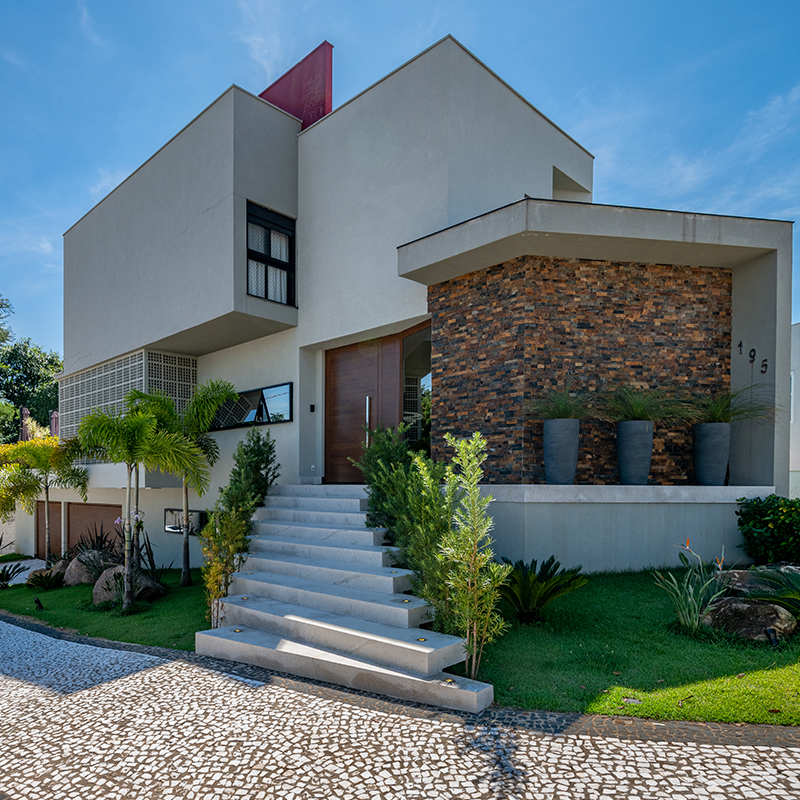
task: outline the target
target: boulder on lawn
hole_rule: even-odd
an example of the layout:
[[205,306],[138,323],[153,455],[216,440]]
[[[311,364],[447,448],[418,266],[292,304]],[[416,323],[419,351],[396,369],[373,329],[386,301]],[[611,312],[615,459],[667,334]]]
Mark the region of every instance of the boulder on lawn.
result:
[[783,607],[768,602],[743,598],[728,597],[716,602],[706,610],[701,620],[704,625],[730,633],[744,639],[755,641],[770,641],[765,629],[774,628],[778,639],[782,639],[793,633],[797,624],[793,615]]
[[[93,591],[93,604],[99,604],[105,602],[114,602],[118,599],[115,584],[115,575],[120,575],[119,581],[123,579],[124,565],[118,565],[104,571],[95,584]],[[135,575],[134,599],[138,601],[146,601],[155,599],[164,595],[166,590],[162,585],[143,574]]]
[[52,566],[49,571],[51,575],[61,574],[62,576],[65,575],[69,562],[67,559],[61,559]]
[[32,580],[35,576],[49,574],[51,569],[45,567],[45,568],[36,569],[29,572],[26,578],[26,583],[30,585]]
[[82,584],[92,584],[95,582],[91,572],[84,562],[101,562],[103,556],[97,551],[87,551],[72,559],[69,564],[64,575],[64,586],[72,586]]

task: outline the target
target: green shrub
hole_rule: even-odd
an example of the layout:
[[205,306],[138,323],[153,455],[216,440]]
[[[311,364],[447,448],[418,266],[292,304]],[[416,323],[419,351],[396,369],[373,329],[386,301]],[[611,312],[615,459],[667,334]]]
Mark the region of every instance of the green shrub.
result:
[[486,458],[486,442],[477,431],[470,439],[456,440],[450,433],[445,436],[447,443],[456,450],[453,460],[454,469],[447,471],[445,493],[451,496],[461,495],[461,501],[456,508],[450,528],[443,536],[440,546],[439,558],[445,571],[450,592],[449,600],[452,611],[456,633],[465,639],[466,675],[472,679],[477,678],[484,646],[494,641],[507,630],[508,626],[496,609],[500,598],[499,590],[512,568],[494,561],[490,533],[494,523],[486,510],[494,498],[481,496],[479,483],[483,475],[482,465]]
[[690,561],[682,551],[678,556],[686,569],[680,581],[671,573],[663,574],[654,570],[654,578],[657,585],[668,593],[681,626],[693,632],[700,628],[702,614],[709,605],[728,592],[728,582],[724,580],[722,565],[724,558],[724,550],[721,558],[716,560],[716,564],[707,564],[693,551],[689,548],[689,539],[683,548],[694,557],[695,561]]
[[28,586],[45,591],[63,587],[63,573],[47,571],[29,575],[26,582]]
[[441,542],[450,529],[453,517],[462,495],[455,481],[447,479],[451,472],[444,464],[437,463],[419,454],[413,459],[410,471],[403,465],[396,465],[390,470],[381,462],[378,472],[382,473],[381,486],[386,489],[384,511],[393,520],[392,539],[399,548],[399,559],[402,566],[412,571],[412,588],[415,594],[427,601],[431,607],[433,626],[437,631],[451,633],[454,627],[447,568],[439,557]]
[[218,503],[209,515],[209,521],[199,535],[204,561],[201,571],[206,590],[208,609],[207,616],[213,628],[219,627],[223,622],[222,599],[227,596],[233,574],[240,569],[245,558],[249,545],[248,535],[251,527],[251,513],[241,509],[229,510]]
[[364,452],[359,462],[351,461],[363,473],[368,495],[368,506],[366,523],[368,527],[388,529],[392,540],[395,527],[397,503],[394,498],[398,484],[402,484],[404,478],[394,473],[399,469],[407,478],[412,472],[413,453],[409,449],[408,443],[403,439],[405,426],[401,425],[396,428],[380,427],[370,432],[369,445],[363,444]]
[[251,515],[254,508],[263,504],[270,488],[280,475],[280,464],[276,462],[275,443],[268,430],[263,433],[255,429],[250,429],[244,440],[239,443],[233,457],[234,466],[230,474],[229,484],[221,490],[220,503],[228,510],[251,508]]
[[589,395],[584,391],[572,391],[571,383],[568,379],[563,389],[551,391],[542,396],[531,401],[526,407],[527,414],[534,419],[559,419],[572,418],[583,419],[589,416],[591,412],[591,405]]
[[[500,588],[501,595],[515,610],[519,621],[526,625],[541,619],[541,611],[546,605],[586,584],[589,580],[580,573],[582,566],[559,570],[561,563],[555,560],[555,555],[542,563],[537,572],[537,562],[534,558],[528,565],[522,559],[514,563],[507,583]],[[511,561],[504,558],[505,563],[511,565]]]
[[748,556],[758,565],[783,562],[800,563],[800,499],[791,499],[774,495],[763,498],[738,498],[739,508],[736,512],[739,527],[744,539],[743,547]]

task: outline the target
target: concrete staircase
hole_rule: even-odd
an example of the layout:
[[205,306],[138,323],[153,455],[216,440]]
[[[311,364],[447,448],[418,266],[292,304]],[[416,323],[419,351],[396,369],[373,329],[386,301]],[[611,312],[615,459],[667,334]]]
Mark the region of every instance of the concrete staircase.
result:
[[489,706],[493,699],[493,686],[441,672],[444,668],[463,660],[463,640],[417,627],[427,619],[425,602],[407,593],[410,587],[409,572],[392,566],[391,549],[383,544],[383,529],[366,529],[366,495],[362,486],[274,486],[264,506],[256,512],[249,555],[242,571],[236,574],[224,606],[224,627],[196,633],[196,652],[399,698],[475,713]]

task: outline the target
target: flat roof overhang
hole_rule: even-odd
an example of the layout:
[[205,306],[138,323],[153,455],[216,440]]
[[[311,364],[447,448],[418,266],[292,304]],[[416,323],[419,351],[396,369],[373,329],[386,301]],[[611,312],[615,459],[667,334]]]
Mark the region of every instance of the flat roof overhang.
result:
[[398,250],[398,272],[401,276],[428,286],[527,255],[612,261],[731,268],[772,251],[791,246],[792,222],[548,200],[524,199],[400,246]]

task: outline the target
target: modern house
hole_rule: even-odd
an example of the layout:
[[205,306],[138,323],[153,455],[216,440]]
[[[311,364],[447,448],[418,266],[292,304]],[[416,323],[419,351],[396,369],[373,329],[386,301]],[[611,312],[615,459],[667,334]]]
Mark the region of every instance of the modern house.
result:
[[798,389],[796,381],[800,378],[800,323],[794,323],[791,328],[791,359],[789,408],[790,424],[790,475],[789,496],[793,498],[800,498],[800,416],[800,400],[798,396]]
[[[780,412],[774,424],[741,423],[734,431],[727,487],[696,487],[691,464],[691,433],[680,429],[657,429],[650,486],[620,486],[615,468],[613,427],[599,422],[584,424],[576,486],[544,486],[540,423],[526,417],[525,406],[534,396],[566,382],[594,391],[621,382],[642,386],[675,385],[708,393],[762,382],[779,409],[788,409],[792,226],[789,222],[593,204],[593,156],[449,35],[335,110],[331,102],[331,47],[326,42],[260,96],[233,85],[73,226],[64,237],[64,373],[60,380],[61,434],[70,435],[90,409],[119,407],[130,388],[162,389],[181,401],[196,383],[217,377],[233,382],[242,399],[220,416],[217,438],[223,456],[214,470],[211,496],[192,499],[192,509],[209,507],[231,468],[231,454],[249,425],[269,425],[282,467],[277,506],[296,509],[283,520],[321,525],[313,506],[325,497],[344,497],[361,476],[349,460],[360,456],[365,429],[415,418],[422,381],[431,378],[433,455],[443,457],[443,434],[481,431],[488,441],[487,482],[494,497],[496,550],[514,559],[555,556],[590,570],[635,568],[677,563],[676,545],[691,536],[693,547],[709,558],[737,545],[735,498],[788,491],[789,416]],[[89,506],[58,492],[64,542],[78,539],[88,520],[118,517],[125,477],[119,467],[92,464]],[[179,554],[179,536],[162,531],[181,502],[177,483],[166,475],[142,476],[146,524],[166,563]],[[34,519],[18,524],[17,542],[33,551]]]

